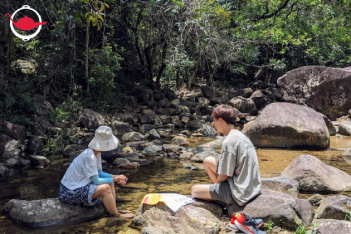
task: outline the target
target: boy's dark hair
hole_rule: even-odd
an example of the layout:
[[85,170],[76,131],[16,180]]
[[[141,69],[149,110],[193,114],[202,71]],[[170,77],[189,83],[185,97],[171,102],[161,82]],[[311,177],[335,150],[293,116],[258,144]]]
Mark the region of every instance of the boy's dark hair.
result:
[[236,120],[237,116],[237,115],[233,107],[230,106],[225,104],[221,104],[214,109],[211,115],[211,116],[213,119],[217,119],[221,118],[228,124],[233,124],[233,126]]

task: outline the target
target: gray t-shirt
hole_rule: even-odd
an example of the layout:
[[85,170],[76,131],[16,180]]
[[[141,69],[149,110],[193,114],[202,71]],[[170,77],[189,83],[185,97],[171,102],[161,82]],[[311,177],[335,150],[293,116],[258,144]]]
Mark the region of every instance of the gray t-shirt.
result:
[[229,176],[228,180],[234,200],[240,205],[245,205],[248,201],[261,193],[261,179],[256,151],[249,138],[238,130],[231,130],[224,140],[222,144],[221,156],[218,162],[217,174],[220,174]]

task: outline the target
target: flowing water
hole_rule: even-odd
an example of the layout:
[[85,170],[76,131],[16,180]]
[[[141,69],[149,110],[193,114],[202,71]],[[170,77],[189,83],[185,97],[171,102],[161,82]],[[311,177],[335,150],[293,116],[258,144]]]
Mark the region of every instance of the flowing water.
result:
[[[130,209],[135,213],[142,199],[147,193],[164,192],[174,192],[182,194],[190,194],[190,190],[192,185],[199,183],[205,184],[210,182],[205,171],[183,169],[182,162],[166,158],[164,161],[155,162],[152,165],[141,167],[136,173],[126,174],[129,179],[126,187],[116,187],[116,196],[118,209]],[[60,157],[52,157],[50,166],[43,169],[28,169],[16,172],[13,176],[0,180],[0,209],[1,211],[8,200],[13,199],[33,200],[57,197],[58,189],[60,181],[67,169],[61,165],[66,161]],[[344,162],[341,156],[346,148],[351,148],[351,137],[338,135],[331,137],[331,148],[325,151],[292,150],[272,149],[257,149],[258,160],[262,177],[277,177],[284,170],[293,159],[302,154],[309,154],[317,157],[327,164],[338,168],[346,172],[351,175],[351,165]],[[119,223],[110,218],[104,218],[89,222],[51,227],[32,229],[21,226],[15,224],[4,216],[0,216],[0,233],[113,233],[140,233],[140,228],[130,226],[130,221],[123,223]],[[192,141],[190,147],[194,147],[212,140],[215,138],[201,138]],[[104,171],[112,173],[118,172],[115,168],[108,165],[104,165]],[[307,198],[312,194],[300,194],[300,198]],[[351,197],[351,193],[342,193],[347,195]]]

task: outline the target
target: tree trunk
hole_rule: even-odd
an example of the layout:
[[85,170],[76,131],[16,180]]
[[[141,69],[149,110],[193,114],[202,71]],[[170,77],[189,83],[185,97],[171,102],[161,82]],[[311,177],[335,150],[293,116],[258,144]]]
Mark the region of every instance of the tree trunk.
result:
[[85,54],[85,76],[87,88],[87,94],[89,94],[89,28],[90,22],[88,23],[87,21],[86,28],[86,37]]

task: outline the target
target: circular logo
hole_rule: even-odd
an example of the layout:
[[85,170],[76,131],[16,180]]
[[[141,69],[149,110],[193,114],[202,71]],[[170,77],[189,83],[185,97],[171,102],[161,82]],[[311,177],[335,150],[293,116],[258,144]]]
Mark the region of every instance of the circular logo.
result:
[[[31,8],[27,5],[25,5],[21,8],[19,9],[14,12],[11,19],[10,26],[13,33],[18,37],[25,41],[27,41],[36,36],[40,31],[42,27],[42,23],[43,24],[47,23],[42,21],[41,17],[37,11]],[[38,16],[39,20],[39,22],[35,22],[30,18],[29,18],[26,16],[17,22],[13,22],[12,18],[14,18],[17,13],[22,10],[30,10],[34,12]],[[19,28],[18,26],[22,26],[23,30],[29,30],[39,26],[35,33],[34,34],[25,36],[25,35],[18,34],[14,28],[14,23],[15,23],[15,26]],[[26,29],[23,28],[28,28]]]

